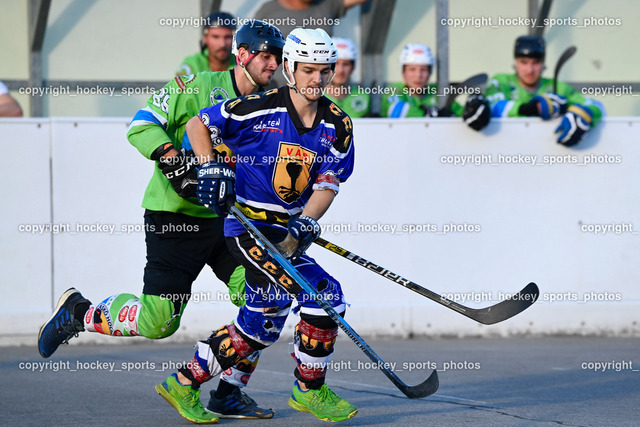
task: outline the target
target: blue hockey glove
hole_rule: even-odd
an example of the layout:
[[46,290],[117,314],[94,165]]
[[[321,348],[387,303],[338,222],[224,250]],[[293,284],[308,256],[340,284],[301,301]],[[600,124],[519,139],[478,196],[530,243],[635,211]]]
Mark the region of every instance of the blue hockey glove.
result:
[[555,129],[555,133],[561,133],[558,137],[557,142],[566,146],[571,146],[577,144],[582,138],[585,132],[586,132],[591,128],[591,124],[593,120],[593,115],[588,109],[578,104],[574,104],[569,107],[567,112],[562,119],[561,124]]
[[[526,116],[539,116],[544,120],[548,120],[559,117],[567,111],[567,99],[554,93],[546,93],[541,95],[537,95],[528,103],[521,106],[519,110],[519,114]],[[540,110],[538,113],[538,106]]]
[[198,170],[198,184],[196,194],[198,201],[208,208],[213,210],[218,216],[225,217],[228,213],[227,203],[235,201],[235,172],[227,163],[205,162]]
[[540,117],[544,120],[548,120],[559,117],[567,111],[567,99],[554,93],[546,93],[544,94],[535,96],[531,101],[531,103],[536,103],[540,108]]
[[288,231],[298,242],[297,246],[290,258],[295,259],[299,258],[308,248],[321,234],[321,229],[316,220],[308,216],[302,215],[290,217],[287,225]]

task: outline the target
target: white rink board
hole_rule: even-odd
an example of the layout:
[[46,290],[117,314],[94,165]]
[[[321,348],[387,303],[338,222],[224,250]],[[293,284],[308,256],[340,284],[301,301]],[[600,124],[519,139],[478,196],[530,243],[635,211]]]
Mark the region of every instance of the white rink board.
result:
[[[346,318],[360,334],[492,335],[569,333],[574,334],[639,334],[640,274],[635,262],[640,245],[639,195],[633,183],[640,182],[640,147],[636,144],[640,118],[614,118],[600,125],[574,150],[556,144],[551,134],[557,124],[521,119],[495,121],[482,133],[473,132],[456,119],[391,121],[383,119],[354,120],[357,167],[321,224],[326,227],[323,237],[422,285],[472,307],[484,307],[534,281],[541,289],[541,300],[523,314],[495,326],[483,326],[314,245],[309,252],[341,282],[350,303]],[[35,335],[41,322],[50,315],[51,304],[68,286],[75,286],[95,302],[119,291],[140,294],[145,256],[143,231],[123,232],[123,227],[142,225],[141,197],[154,166],[126,141],[127,119],[55,119],[47,120],[0,120],[0,142],[14,154],[19,145],[29,161],[8,162],[0,172],[5,184],[2,235],[2,289],[6,297],[0,305],[0,336]],[[207,300],[188,306],[179,335],[197,337],[234,316],[233,306],[215,297],[225,290],[209,270],[201,275],[193,289]],[[16,231],[20,224],[55,224],[69,227],[62,232],[33,235]],[[603,235],[590,232],[596,224],[611,224],[613,229]],[[565,164],[545,165],[543,155],[565,160]],[[454,165],[447,162],[466,158],[479,164]],[[536,165],[523,164],[524,156],[537,156]],[[423,228],[410,234],[406,228],[413,224]],[[49,146],[53,154],[51,176],[49,166]],[[521,163],[506,163],[516,155]],[[108,337],[95,337],[99,342],[109,342]],[[602,163],[584,165],[585,159]],[[444,234],[444,226],[455,229]]]
[[0,145],[4,159],[0,174],[2,181],[2,203],[0,227],[0,288],[2,296],[0,300],[0,334],[11,334],[30,332],[37,331],[38,326],[34,320],[41,314],[51,310],[51,283],[52,279],[51,250],[51,231],[42,227],[50,222],[51,200],[49,166],[50,147],[49,142],[50,123],[46,120],[26,119],[2,119],[0,123]]

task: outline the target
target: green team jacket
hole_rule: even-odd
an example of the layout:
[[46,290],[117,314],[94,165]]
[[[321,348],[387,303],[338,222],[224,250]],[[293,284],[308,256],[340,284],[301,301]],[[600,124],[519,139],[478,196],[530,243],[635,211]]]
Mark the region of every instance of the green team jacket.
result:
[[[492,117],[522,117],[519,113],[520,106],[529,102],[536,95],[553,92],[553,79],[542,78],[539,86],[537,90],[532,92],[527,90],[520,85],[515,74],[497,74],[490,80],[485,92],[485,96],[490,103],[491,109]],[[599,102],[585,97],[566,83],[558,82],[557,89],[557,94],[566,98],[568,106],[578,104],[589,110],[593,116],[592,126],[596,125],[604,115],[605,111],[603,105]]]
[[[395,83],[388,86],[392,93],[383,96],[381,102],[381,116],[398,118],[409,117],[424,117],[426,113],[422,106],[437,107],[438,103],[437,90],[437,86],[433,84],[428,85],[420,94],[422,96],[416,96],[410,93],[410,88],[406,87],[404,83]],[[460,104],[454,102],[451,108],[453,116],[461,117],[464,109]]]
[[370,112],[371,104],[370,95],[366,93],[358,93],[358,86],[354,85],[349,85],[349,92],[344,98],[335,98],[325,93],[324,95],[340,107],[350,118],[359,118],[367,116]]
[[[211,71],[209,64],[209,57],[208,59],[209,52],[207,48],[203,51],[189,56],[185,58],[181,64],[176,72],[176,75],[185,75],[196,74],[202,71]],[[231,55],[229,66],[229,70],[233,68],[235,64],[235,56]]]
[[[172,143],[176,149],[180,150],[187,121],[197,115],[201,109],[241,95],[236,85],[233,70],[218,72],[202,72],[195,75],[177,76],[149,98],[145,107],[137,112],[130,125],[127,135],[128,140],[147,159],[159,147],[167,143]],[[152,177],[146,189],[141,207],[152,210],[181,213],[196,217],[211,218],[217,216],[213,211],[199,204],[184,199],[176,193],[167,178],[163,175],[156,161]]]

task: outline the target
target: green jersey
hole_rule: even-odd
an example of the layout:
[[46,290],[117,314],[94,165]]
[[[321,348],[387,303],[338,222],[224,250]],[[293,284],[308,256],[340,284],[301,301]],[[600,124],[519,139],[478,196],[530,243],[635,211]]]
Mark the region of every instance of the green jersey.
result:
[[[388,117],[400,118],[409,117],[425,117],[427,110],[425,107],[438,107],[437,87],[434,83],[417,91],[415,89],[409,88],[404,83],[396,83],[389,86],[391,93],[387,95],[383,95],[381,103],[381,117]],[[461,117],[464,108],[459,104],[454,102],[451,108],[452,115]]]
[[[553,79],[542,78],[537,90],[530,91],[522,87],[519,83],[516,74],[496,74],[490,81],[485,92],[485,96],[490,104],[493,117],[524,117],[519,114],[519,107],[531,101],[534,96],[553,92]],[[592,126],[597,124],[604,114],[604,108],[600,102],[585,97],[569,85],[558,81],[557,88],[557,95],[567,98],[567,107],[578,104],[587,109],[591,112],[593,117]]]
[[324,95],[342,109],[350,118],[359,118],[367,116],[370,112],[370,108],[371,102],[369,94],[358,92],[357,86],[353,85],[346,87],[348,88],[348,92],[344,98],[336,98],[326,93]]
[[[209,63],[209,52],[207,48],[203,52],[197,53],[189,56],[185,58],[181,64],[176,72],[176,75],[185,75],[196,74],[202,71],[211,71]],[[235,56],[231,54],[229,65],[229,69],[233,68],[235,64]]]
[[[176,149],[180,151],[187,121],[199,113],[201,109],[229,99],[241,96],[236,84],[233,70],[218,72],[202,72],[196,75],[177,76],[149,98],[145,107],[137,112],[130,125],[127,135],[128,140],[144,157],[149,158],[157,148],[167,143],[173,144]],[[145,192],[142,204],[144,208],[157,211],[166,211],[185,214],[197,217],[211,218],[216,216],[213,211],[195,202],[191,202],[181,197],[175,192],[168,179],[163,175],[156,162],[153,174]]]

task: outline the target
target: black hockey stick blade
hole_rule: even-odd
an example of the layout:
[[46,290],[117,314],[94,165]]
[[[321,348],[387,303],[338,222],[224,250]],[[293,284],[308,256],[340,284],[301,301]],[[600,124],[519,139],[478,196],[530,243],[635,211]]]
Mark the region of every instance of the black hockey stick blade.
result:
[[578,47],[572,46],[564,51],[560,58],[559,58],[554,71],[554,81],[553,92],[557,94],[557,86],[559,73],[564,64],[576,53]]
[[481,309],[470,309],[473,318],[480,323],[488,325],[494,324],[510,318],[520,313],[532,305],[539,298],[539,288],[535,283],[531,282],[520,291],[509,298],[501,302],[489,307]]
[[380,369],[382,373],[390,379],[394,385],[410,399],[422,398],[432,394],[438,389],[439,383],[437,373],[434,369],[430,376],[421,384],[414,386],[409,386],[400,379],[365,341],[358,334],[315,289],[298,271],[291,263],[244,215],[237,207],[232,205],[229,211],[243,226],[252,237],[263,246],[272,257],[276,264],[281,268],[305,291],[365,354]]
[[[488,76],[486,73],[482,73],[473,76],[462,82],[457,84],[451,85],[452,88],[462,87],[465,88],[474,88],[479,87],[485,84],[488,80]],[[450,108],[458,95],[457,91],[453,91],[449,94],[444,107],[446,109]]]
[[436,371],[434,370],[430,376],[424,382],[420,384],[415,386],[411,386],[396,384],[399,390],[406,396],[410,399],[417,399],[429,396],[436,392],[439,386],[439,379]]
[[510,298],[489,307],[479,309],[475,309],[461,305],[442,296],[384,268],[322,238],[318,238],[315,243],[334,253],[339,255],[389,280],[415,292],[482,324],[489,325],[501,322],[515,316],[529,307],[538,299],[539,290],[536,284],[532,282]]

